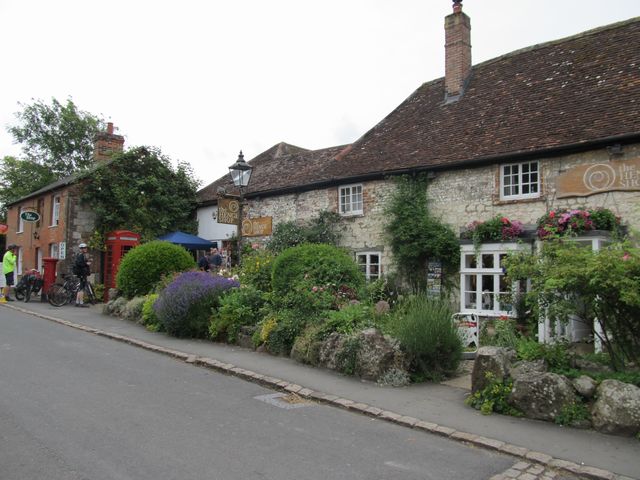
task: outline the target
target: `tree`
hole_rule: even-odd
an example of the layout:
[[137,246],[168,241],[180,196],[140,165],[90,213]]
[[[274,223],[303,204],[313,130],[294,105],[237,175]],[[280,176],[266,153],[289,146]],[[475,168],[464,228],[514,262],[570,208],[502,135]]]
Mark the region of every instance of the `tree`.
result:
[[54,181],[55,179],[48,168],[39,164],[26,160],[21,160],[10,156],[6,156],[1,160],[0,173],[0,202],[2,209],[0,216],[6,218],[6,204],[12,201],[27,195]]
[[22,111],[15,114],[19,123],[8,128],[17,143],[22,144],[22,151],[26,160],[48,168],[56,179],[61,178],[91,166],[93,161],[94,136],[104,129],[104,120],[90,113],[79,110],[69,97],[64,105],[53,97],[51,105],[47,105],[40,99],[30,105],[18,104],[24,107]]
[[521,252],[511,255],[505,262],[509,281],[531,279],[531,290],[527,293],[526,301],[541,322],[545,317],[554,322],[567,322],[572,315],[576,315],[591,326],[596,320],[600,325],[602,334],[596,331],[609,355],[611,366],[616,370],[624,370],[626,361],[640,362],[640,250],[626,242],[617,242],[596,252],[570,241],[546,240],[541,251],[534,254]]
[[196,205],[196,193],[198,186],[188,165],[180,162],[175,170],[167,157],[162,155],[159,149],[148,147],[136,147],[116,156],[110,161],[99,165],[85,175],[89,181],[83,182],[81,200],[91,206],[96,216],[96,230],[100,238],[109,231],[125,228],[140,233],[143,239],[151,240],[162,234],[176,230],[180,230],[192,233],[197,233],[197,221],[194,216]]

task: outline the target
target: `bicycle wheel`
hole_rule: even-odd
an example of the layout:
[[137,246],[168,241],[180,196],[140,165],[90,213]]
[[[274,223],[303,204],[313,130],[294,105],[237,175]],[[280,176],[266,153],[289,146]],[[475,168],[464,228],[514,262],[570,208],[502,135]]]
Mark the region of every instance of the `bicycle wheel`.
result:
[[48,300],[51,305],[58,307],[62,306],[69,302],[69,293],[67,289],[63,285],[59,284],[53,284],[49,289],[47,295]]
[[20,301],[24,300],[25,297],[25,293],[22,287],[17,287],[15,288],[14,289],[14,295],[17,300]]
[[85,293],[84,300],[87,303],[94,304],[96,303],[96,299],[92,284],[91,283],[87,281],[85,286],[84,293]]
[[25,287],[25,296],[24,301],[25,303],[30,301],[32,290],[32,288],[30,284]]

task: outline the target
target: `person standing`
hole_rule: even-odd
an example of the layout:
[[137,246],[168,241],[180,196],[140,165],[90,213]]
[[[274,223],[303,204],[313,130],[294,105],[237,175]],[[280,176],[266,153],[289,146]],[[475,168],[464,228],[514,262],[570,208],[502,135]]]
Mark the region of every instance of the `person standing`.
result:
[[10,290],[14,285],[14,275],[16,264],[17,259],[16,255],[17,247],[15,244],[10,244],[7,249],[6,253],[4,254],[2,262],[3,266],[3,273],[5,277],[4,297],[6,301],[13,301],[13,298],[9,297]]
[[84,292],[87,282],[87,278],[90,273],[90,263],[87,256],[88,248],[87,244],[81,242],[79,246],[80,249],[80,253],[76,255],[73,267],[73,273],[80,279],[80,283],[76,298],[75,307],[88,307],[88,305],[84,304]]
[[223,259],[216,247],[210,249],[210,255],[208,259],[211,270],[215,272],[218,272],[222,266],[223,262]]

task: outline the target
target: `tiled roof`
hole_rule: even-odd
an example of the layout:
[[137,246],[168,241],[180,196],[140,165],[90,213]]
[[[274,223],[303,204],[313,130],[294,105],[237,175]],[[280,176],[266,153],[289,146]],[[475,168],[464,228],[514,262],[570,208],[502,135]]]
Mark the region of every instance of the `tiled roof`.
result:
[[465,93],[457,102],[445,103],[443,78],[424,84],[387,117],[353,144],[351,151],[340,160],[326,166],[325,175],[357,176],[377,172],[390,172],[419,167],[440,168],[486,159],[546,150],[627,135],[640,136],[640,17],[568,38],[524,49],[475,66]]
[[[266,194],[275,191],[280,192],[315,183],[317,179],[317,174],[328,161],[345,148],[341,146],[317,150],[308,150],[281,142],[247,162],[253,167],[251,180],[245,194],[250,195]],[[198,191],[198,203],[206,204],[217,200],[217,191],[219,187],[225,188],[228,193],[237,193],[228,174]]]
[[[640,18],[635,18],[567,38],[526,48],[474,66],[463,96],[453,103],[445,100],[443,78],[425,83],[384,119],[350,146],[314,151],[302,150],[280,157],[274,154],[274,147],[250,162],[256,166],[248,193],[291,189],[366,176],[378,176],[417,169],[437,169],[517,157],[524,154],[543,155],[554,150],[584,147],[600,142],[629,139],[640,141]],[[204,189],[203,199],[212,200],[210,186]],[[219,185],[230,180],[221,179],[211,185]]]

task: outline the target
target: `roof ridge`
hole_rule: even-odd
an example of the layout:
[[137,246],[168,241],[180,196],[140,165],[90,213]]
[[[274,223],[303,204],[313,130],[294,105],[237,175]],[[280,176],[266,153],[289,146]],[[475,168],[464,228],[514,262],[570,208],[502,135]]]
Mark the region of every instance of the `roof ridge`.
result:
[[[640,22],[640,17],[631,17],[629,19],[593,28],[588,30],[564,37],[524,47],[484,61],[474,65],[472,65],[472,69],[488,65],[505,59],[514,56],[539,49],[545,48],[601,33],[603,31],[621,28],[631,24]],[[426,82],[424,85],[431,82]]]

